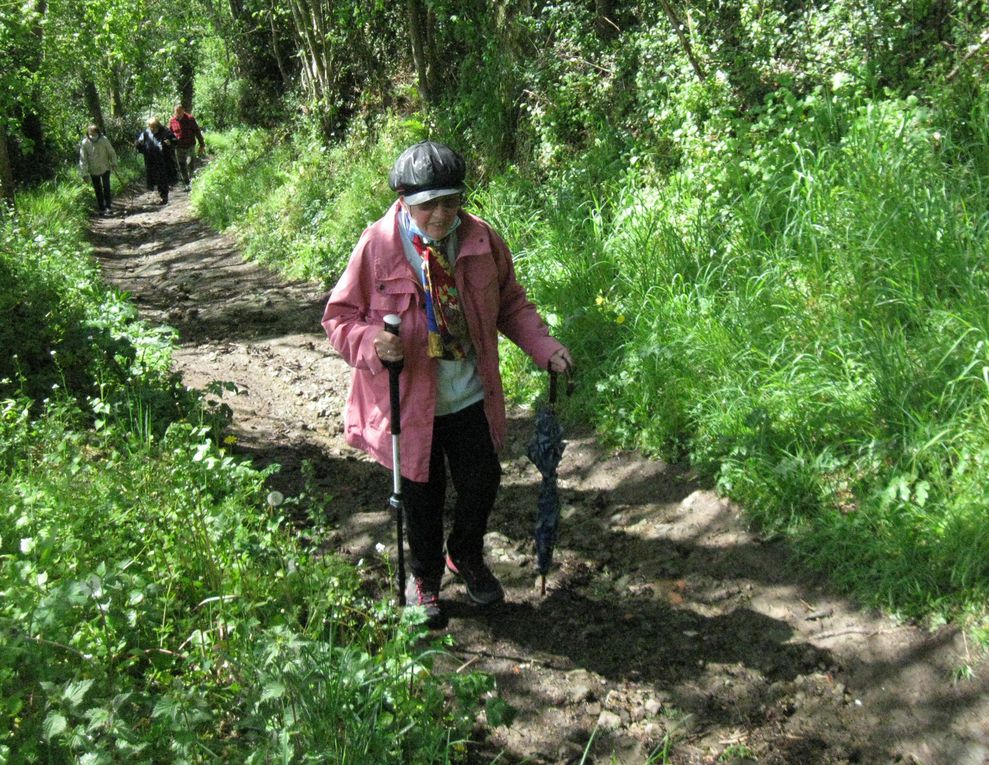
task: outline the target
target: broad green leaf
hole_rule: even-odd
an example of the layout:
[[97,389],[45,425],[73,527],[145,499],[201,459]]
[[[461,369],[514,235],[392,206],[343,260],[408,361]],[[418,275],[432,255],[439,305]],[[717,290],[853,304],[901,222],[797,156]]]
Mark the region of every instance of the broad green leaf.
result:
[[43,724],[43,734],[46,740],[50,740],[64,732],[67,727],[67,720],[63,715],[53,712],[46,717]]
[[267,683],[263,688],[261,700],[263,701],[282,697],[285,692],[285,688],[283,684],[274,680],[273,682]]
[[68,683],[63,690],[62,698],[69,706],[74,708],[80,704],[93,683],[93,679],[87,679],[81,681]]

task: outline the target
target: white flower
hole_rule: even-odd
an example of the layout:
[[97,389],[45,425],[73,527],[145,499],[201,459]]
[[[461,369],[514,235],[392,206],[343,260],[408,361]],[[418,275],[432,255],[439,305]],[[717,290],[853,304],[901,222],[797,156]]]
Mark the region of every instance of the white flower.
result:
[[384,544],[379,542],[375,546],[375,550],[379,555],[384,553],[386,549],[385,545]]
[[273,507],[277,507],[284,501],[284,497],[282,493],[277,491],[271,491],[267,497],[267,502],[269,506]]

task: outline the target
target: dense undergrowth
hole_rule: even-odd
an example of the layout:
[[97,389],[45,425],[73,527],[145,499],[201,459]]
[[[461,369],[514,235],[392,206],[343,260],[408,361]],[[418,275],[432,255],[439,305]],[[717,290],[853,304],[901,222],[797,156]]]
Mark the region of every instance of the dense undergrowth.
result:
[[[913,97],[873,96],[838,81],[801,97],[784,91],[768,96],[757,113],[745,116],[712,107],[698,127],[670,137],[680,161],[673,169],[625,147],[599,144],[559,170],[507,169],[471,190],[468,205],[498,227],[515,251],[519,273],[554,330],[579,358],[581,385],[568,414],[589,419],[608,440],[689,462],[736,500],[765,531],[787,533],[806,560],[867,601],[896,613],[937,619],[984,615],[989,586],[986,461],[989,456],[989,365],[986,257],[989,197],[983,152],[989,133],[985,97],[970,102],[962,119]],[[382,213],[391,199],[385,181],[389,164],[402,146],[422,136],[421,123],[391,118],[379,131],[319,152],[299,134],[274,143],[255,132],[230,134],[219,160],[205,172],[195,193],[199,210],[239,233],[250,254],[290,272],[333,284],[362,228]],[[540,379],[520,355],[508,350],[504,364],[521,397],[538,394]]]
[[359,587],[355,570],[334,558],[310,554],[262,489],[266,474],[231,456],[221,433],[226,416],[170,373],[171,333],[143,325],[124,296],[103,286],[84,239],[87,190],[77,182],[43,187],[20,197],[18,215],[0,219],[0,306],[5,319],[0,335],[0,556],[0,763],[266,763],[273,762],[434,763],[460,760],[479,696],[491,685],[482,675],[438,679],[431,671],[433,650],[418,642],[424,632],[412,611],[402,616],[388,603],[371,601]]

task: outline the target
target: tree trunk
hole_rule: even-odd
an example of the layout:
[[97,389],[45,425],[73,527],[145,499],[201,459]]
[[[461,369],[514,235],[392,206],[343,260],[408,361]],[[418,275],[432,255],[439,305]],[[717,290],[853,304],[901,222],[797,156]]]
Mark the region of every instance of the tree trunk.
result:
[[704,72],[694,54],[689,40],[683,32],[682,25],[667,0],[661,0],[664,12],[675,31],[682,48],[697,76],[700,81],[704,82],[706,78]]
[[97,125],[101,132],[105,132],[103,115],[98,93],[95,84],[92,79],[86,78],[83,83],[84,94],[87,110],[93,124]]
[[6,127],[0,123],[0,204],[5,202],[13,206],[15,201],[13,172],[10,162],[7,145],[7,138]]
[[438,99],[436,52],[430,27],[429,11],[422,0],[408,0],[407,4],[410,35],[413,58],[416,69],[421,99],[425,105],[434,105]]
[[193,112],[194,80],[195,73],[193,63],[190,59],[188,53],[184,53],[179,64],[179,73],[178,84],[179,100],[188,112]]
[[[18,175],[21,180],[39,180],[50,175],[53,163],[49,153],[49,148],[45,138],[44,127],[36,107],[39,98],[36,84],[32,85],[14,111],[19,120],[21,133],[25,141],[20,147],[19,156],[13,160],[18,166]],[[33,75],[37,75],[42,63],[44,32],[43,20],[47,10],[47,0],[38,0],[34,4],[34,9],[37,15],[32,28],[32,33],[37,41],[36,53],[29,56],[23,63]],[[6,160],[10,167],[9,152]]]
[[115,64],[111,69],[110,76],[110,99],[111,117],[119,121],[125,117],[121,83],[122,79],[121,68],[119,64]]
[[269,11],[268,16],[271,39],[271,52],[276,62],[281,79],[282,84],[289,88],[291,81],[290,76],[280,51],[279,35],[275,25],[275,19],[273,11]]

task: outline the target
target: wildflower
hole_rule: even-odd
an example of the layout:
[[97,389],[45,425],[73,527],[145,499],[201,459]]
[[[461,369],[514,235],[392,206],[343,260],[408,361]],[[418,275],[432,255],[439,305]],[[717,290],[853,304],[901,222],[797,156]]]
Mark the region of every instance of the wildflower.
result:
[[284,496],[281,492],[277,491],[271,491],[267,497],[267,504],[272,507],[276,507],[280,505],[284,500]]
[[231,434],[226,436],[223,440],[224,444],[232,445],[237,443],[237,437]]
[[598,294],[595,301],[596,305],[600,306],[604,304],[606,301],[605,297],[601,294]]
[[379,542],[375,544],[375,550],[379,555],[384,553],[386,548],[384,544]]
[[626,318],[623,314],[620,314],[615,318],[616,324],[622,324],[625,322]]

